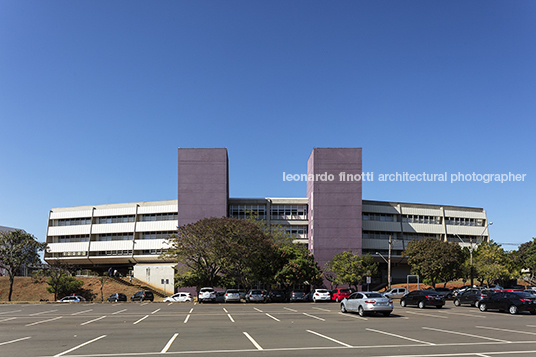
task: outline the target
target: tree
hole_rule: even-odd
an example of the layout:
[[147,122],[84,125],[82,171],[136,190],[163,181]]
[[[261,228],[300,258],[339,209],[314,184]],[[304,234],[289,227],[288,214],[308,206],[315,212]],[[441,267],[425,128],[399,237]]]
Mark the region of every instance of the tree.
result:
[[344,251],[335,255],[332,260],[327,263],[327,270],[331,271],[334,275],[330,281],[336,285],[342,284],[352,286],[357,290],[358,286],[364,282],[367,276],[371,276],[377,274],[378,270],[378,263],[375,263],[370,255],[360,256],[349,251]]
[[48,276],[47,283],[49,286],[45,289],[50,293],[54,293],[54,300],[57,301],[59,296],[63,296],[70,295],[80,289],[84,283],[83,281],[79,281],[72,275],[76,268],[73,266],[59,261],[55,261],[43,270],[41,271],[41,275]]
[[273,261],[280,266],[274,274],[274,283],[280,284],[286,289],[291,286],[306,284],[317,286],[322,283],[322,273],[312,254],[304,247],[296,245],[286,245],[279,248],[277,256],[279,258]]
[[402,254],[408,257],[408,264],[410,265],[412,274],[418,274],[423,280],[428,279],[434,288],[436,283],[442,279],[446,279],[450,280],[463,277],[464,273],[463,264],[466,257],[459,245],[455,242],[448,242],[431,238],[427,238],[420,240],[413,240],[409,243],[407,248]]
[[9,277],[10,284],[8,297],[8,301],[11,301],[13,289],[14,278],[17,272],[24,266],[36,265],[40,263],[39,252],[45,250],[48,244],[38,242],[34,236],[22,230],[14,230],[16,231],[0,232],[0,268],[5,269]]
[[507,255],[499,244],[492,241],[480,243],[473,256],[473,262],[477,278],[482,285],[485,281],[488,285],[498,280],[508,280],[512,278],[514,274],[511,272]]

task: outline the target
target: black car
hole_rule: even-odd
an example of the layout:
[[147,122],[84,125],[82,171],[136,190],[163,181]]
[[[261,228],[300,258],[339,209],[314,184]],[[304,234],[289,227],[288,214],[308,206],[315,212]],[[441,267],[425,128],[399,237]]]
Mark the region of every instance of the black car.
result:
[[416,290],[410,292],[402,297],[400,301],[400,306],[405,307],[408,305],[416,305],[421,309],[427,306],[434,306],[437,308],[442,308],[445,304],[445,299],[442,295],[435,291],[431,290]]
[[141,290],[137,292],[131,297],[131,301],[154,301],[154,296],[152,291],[148,290]]
[[273,290],[269,292],[269,297],[268,297],[270,302],[283,302],[287,301],[285,292],[282,290]]
[[445,297],[445,299],[450,299],[453,297],[453,293],[451,289],[443,287],[438,287],[434,290]]
[[305,299],[306,293],[302,290],[293,290],[290,294],[290,301],[292,302],[301,301],[305,301]]
[[127,296],[123,293],[114,293],[109,297],[108,297],[107,301],[110,302],[127,301]]
[[460,306],[464,304],[469,304],[469,305],[478,307],[481,300],[485,298],[489,295],[490,291],[485,289],[471,288],[473,289],[466,290],[460,294],[455,297],[454,298],[453,302],[455,306]]
[[481,300],[479,306],[480,311],[486,311],[489,309],[496,309],[500,311],[507,311],[511,314],[516,314],[523,311],[528,311],[532,314],[536,314],[536,297],[532,294],[522,291],[500,291],[492,294]]

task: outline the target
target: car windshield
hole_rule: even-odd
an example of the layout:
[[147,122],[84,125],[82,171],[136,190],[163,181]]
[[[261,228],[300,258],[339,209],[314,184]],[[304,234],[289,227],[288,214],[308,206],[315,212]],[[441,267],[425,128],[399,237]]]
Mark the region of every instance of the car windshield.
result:
[[319,289],[317,290],[316,291],[316,292],[321,293],[328,293],[328,291],[324,289]]
[[252,289],[251,294],[262,294],[262,291],[260,290],[253,290]]
[[234,289],[229,289],[228,288],[227,293],[238,293],[238,290]]
[[199,291],[202,292],[212,292],[215,290],[211,288],[203,288]]

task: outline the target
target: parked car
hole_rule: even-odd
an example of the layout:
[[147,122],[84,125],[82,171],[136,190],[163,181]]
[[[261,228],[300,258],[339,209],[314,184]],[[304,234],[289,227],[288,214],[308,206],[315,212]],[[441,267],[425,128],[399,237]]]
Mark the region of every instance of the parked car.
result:
[[340,304],[341,312],[345,313],[348,312],[358,312],[359,316],[364,316],[368,313],[375,312],[381,313],[385,316],[389,316],[393,310],[393,300],[377,292],[355,292],[348,297],[343,299]]
[[216,291],[216,302],[225,302],[225,292],[223,291]]
[[394,298],[400,298],[403,296],[407,293],[407,289],[405,288],[393,288],[388,291],[383,293],[386,297],[393,299]]
[[191,293],[185,292],[179,292],[171,296],[164,298],[163,302],[192,302],[193,300]]
[[441,295],[435,291],[431,290],[416,290],[410,292],[402,297],[400,301],[400,306],[405,307],[408,305],[416,305],[421,309],[427,306],[434,306],[437,308],[442,308],[445,304],[445,298]]
[[536,314],[536,298],[532,294],[522,291],[500,291],[492,294],[481,300],[479,306],[480,311],[484,312],[490,309],[496,309],[500,311],[507,311],[511,314],[516,314],[523,311],[528,311],[532,314]]
[[342,288],[336,288],[338,289],[334,289],[332,293],[331,299],[337,301],[335,302],[339,302],[341,301],[345,298],[350,296],[351,292],[352,293],[350,289]]
[[200,289],[198,296],[198,300],[200,303],[209,301],[212,302],[216,302],[216,294],[215,290],[211,287],[204,287]]
[[312,295],[312,299],[315,303],[319,301],[331,301],[331,297],[330,292],[326,289],[315,289],[315,290]]
[[268,299],[268,295],[266,291],[258,289],[252,289],[247,293],[246,297],[246,301],[249,302],[266,302]]
[[453,302],[455,306],[460,306],[464,304],[469,304],[469,305],[478,307],[479,303],[483,298],[487,297],[490,291],[488,290],[476,288],[465,290],[465,291],[453,298]]
[[240,294],[238,289],[227,289],[224,296],[224,300],[226,303],[229,302],[240,302]]
[[306,293],[304,297],[304,302],[313,302],[313,299],[314,291],[309,291],[311,292]]
[[154,296],[152,291],[148,290],[141,290],[137,292],[132,296],[131,297],[131,301],[154,301]]
[[469,285],[467,285],[456,289],[454,289],[453,293],[453,297],[455,297],[468,290],[472,288],[474,288]]
[[290,295],[290,301],[292,302],[301,301],[305,301],[305,292],[302,290],[293,290]]
[[85,302],[86,300],[84,297],[76,295],[71,295],[73,296],[68,296],[64,297],[59,300],[56,301],[59,302],[68,302],[66,303],[75,302]]
[[108,297],[107,300],[109,302],[127,301],[127,296],[123,293],[114,293]]
[[285,292],[282,290],[273,290],[269,292],[269,297],[268,297],[270,302],[284,302],[287,300]]
[[451,289],[444,287],[436,287],[434,290],[445,297],[445,299],[450,299],[453,297],[453,293]]

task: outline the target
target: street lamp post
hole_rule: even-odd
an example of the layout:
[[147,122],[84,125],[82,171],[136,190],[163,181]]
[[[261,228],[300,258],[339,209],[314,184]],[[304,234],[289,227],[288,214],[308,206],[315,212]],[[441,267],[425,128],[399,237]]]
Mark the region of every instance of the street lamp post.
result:
[[[470,275],[471,287],[473,287],[474,280],[473,263],[473,245],[472,236],[470,236],[470,249],[469,247],[470,255]],[[483,235],[486,230],[489,226],[493,224],[493,222],[489,222],[486,226],[482,232],[480,236],[480,241],[482,242]],[[460,240],[463,243],[465,243],[458,234],[454,233]],[[476,244],[479,244],[477,240]]]
[[388,260],[381,254],[378,252],[375,253],[380,256],[381,256],[383,260],[387,263],[388,267],[388,288],[390,291],[391,287],[391,249],[392,243],[391,234],[389,237],[389,245],[388,256]]

